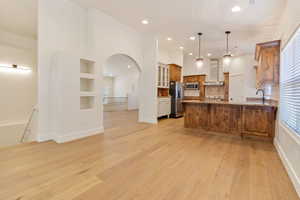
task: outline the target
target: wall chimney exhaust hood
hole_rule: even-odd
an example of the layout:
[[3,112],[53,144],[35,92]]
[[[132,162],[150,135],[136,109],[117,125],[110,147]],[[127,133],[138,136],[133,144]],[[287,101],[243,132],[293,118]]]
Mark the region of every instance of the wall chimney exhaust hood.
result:
[[208,78],[208,82],[207,80],[204,84],[206,86],[223,86],[224,84],[224,82],[222,81],[220,81],[220,63],[219,59],[210,59],[210,70]]

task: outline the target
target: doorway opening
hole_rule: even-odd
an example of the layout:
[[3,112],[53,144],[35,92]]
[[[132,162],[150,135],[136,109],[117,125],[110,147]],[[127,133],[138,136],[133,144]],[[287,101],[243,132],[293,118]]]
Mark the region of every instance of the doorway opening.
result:
[[139,66],[135,60],[129,56],[124,54],[116,54],[109,57],[106,61],[103,68],[103,85],[102,89],[104,118],[104,127],[105,129],[113,127],[127,125],[131,123],[137,123],[138,119],[139,99],[139,86],[140,74],[141,70]]

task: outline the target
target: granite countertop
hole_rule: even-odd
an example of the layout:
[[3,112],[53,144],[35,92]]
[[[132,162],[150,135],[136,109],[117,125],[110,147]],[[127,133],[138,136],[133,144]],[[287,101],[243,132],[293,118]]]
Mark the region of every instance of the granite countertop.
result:
[[275,102],[271,101],[267,101],[264,103],[261,101],[230,101],[212,100],[183,100],[182,103],[187,104],[189,103],[194,104],[213,104],[230,105],[237,105],[254,106],[261,106],[272,107],[276,107],[279,105]]

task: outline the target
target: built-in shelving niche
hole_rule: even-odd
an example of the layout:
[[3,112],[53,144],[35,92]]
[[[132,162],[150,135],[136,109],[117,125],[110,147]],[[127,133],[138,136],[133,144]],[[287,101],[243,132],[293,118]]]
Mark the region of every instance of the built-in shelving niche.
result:
[[94,74],[95,72],[94,66],[95,68],[95,62],[90,60],[84,59],[80,59],[80,72],[83,73],[90,74]]
[[91,96],[81,96],[80,99],[80,109],[82,110],[93,109],[94,107],[95,101],[95,97]]
[[83,92],[93,92],[94,90],[94,80],[92,79],[82,78],[81,76],[80,81],[80,91]]
[[94,108],[96,95],[95,94],[95,62],[87,59],[80,59],[80,109],[83,110],[89,110]]

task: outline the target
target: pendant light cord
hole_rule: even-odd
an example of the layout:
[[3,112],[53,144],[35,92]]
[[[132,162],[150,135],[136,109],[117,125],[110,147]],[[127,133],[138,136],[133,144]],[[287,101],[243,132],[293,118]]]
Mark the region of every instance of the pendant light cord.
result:
[[229,55],[229,34],[232,32],[229,31],[227,31],[225,32],[227,36],[226,45],[226,54]]
[[202,57],[201,56],[201,39],[202,33],[198,33],[199,37],[199,45],[198,54],[198,58]]
[[228,42],[229,36],[227,33],[227,46],[226,50],[227,56],[229,51],[228,45]]

